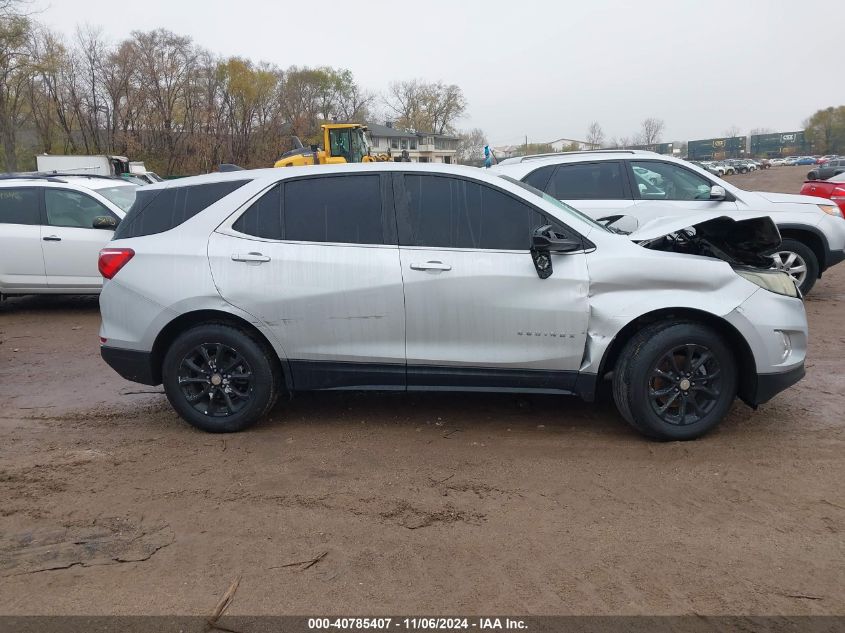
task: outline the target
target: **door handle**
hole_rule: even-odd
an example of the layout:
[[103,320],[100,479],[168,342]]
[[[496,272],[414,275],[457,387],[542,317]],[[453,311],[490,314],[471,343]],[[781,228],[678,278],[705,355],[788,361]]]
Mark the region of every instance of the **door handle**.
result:
[[423,270],[440,271],[448,271],[452,269],[451,265],[444,263],[440,261],[428,261],[423,263],[411,263],[409,267],[413,270],[418,270],[425,271]]
[[236,253],[231,256],[232,261],[261,263],[270,261],[270,257],[258,252],[250,252],[245,254],[241,253]]
[[61,241],[61,238],[55,235],[49,235],[51,236],[46,236],[42,237],[43,241]]

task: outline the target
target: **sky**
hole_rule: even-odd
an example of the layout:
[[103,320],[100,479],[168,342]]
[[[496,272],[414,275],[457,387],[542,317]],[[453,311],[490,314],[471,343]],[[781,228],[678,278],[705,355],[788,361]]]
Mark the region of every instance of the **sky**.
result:
[[599,121],[607,138],[634,136],[647,116],[665,120],[664,141],[683,141],[720,136],[735,126],[743,135],[756,128],[795,132],[815,110],[845,103],[845,84],[837,74],[839,55],[825,63],[825,52],[836,50],[835,30],[818,25],[825,13],[810,13],[804,4],[793,0],[490,0],[344,1],[295,2],[244,0],[31,0],[36,19],[72,38],[78,24],[101,26],[106,37],[116,43],[134,30],[170,29],[223,56],[240,56],[285,67],[326,65],[351,69],[359,85],[383,94],[391,81],[416,78],[460,85],[468,101],[467,114],[455,124],[459,129],[481,128],[492,145],[550,141],[560,138],[584,139],[591,121]]

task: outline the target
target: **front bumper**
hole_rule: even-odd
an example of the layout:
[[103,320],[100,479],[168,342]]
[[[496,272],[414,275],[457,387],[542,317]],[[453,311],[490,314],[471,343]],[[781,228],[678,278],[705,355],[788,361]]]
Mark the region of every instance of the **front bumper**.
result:
[[152,354],[149,352],[116,348],[107,346],[101,346],[101,355],[105,362],[124,378],[131,381],[147,385],[157,385],[161,383],[160,373],[156,369],[152,360]]
[[785,372],[768,374],[757,374],[756,391],[747,398],[747,403],[751,406],[755,407],[771,400],[774,396],[797,383],[805,376],[805,367],[803,361],[799,366]]

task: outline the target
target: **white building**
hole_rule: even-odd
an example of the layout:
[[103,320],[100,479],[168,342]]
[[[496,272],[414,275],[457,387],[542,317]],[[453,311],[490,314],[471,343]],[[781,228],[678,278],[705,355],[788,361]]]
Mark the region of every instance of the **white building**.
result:
[[401,160],[405,150],[411,162],[456,164],[456,155],[459,138],[454,136],[422,132],[408,132],[394,128],[391,124],[383,125],[367,123],[372,153],[390,153],[396,161]]

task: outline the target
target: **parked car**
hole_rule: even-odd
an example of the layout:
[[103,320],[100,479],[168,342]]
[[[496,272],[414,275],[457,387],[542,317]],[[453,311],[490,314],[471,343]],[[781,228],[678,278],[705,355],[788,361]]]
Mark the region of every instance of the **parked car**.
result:
[[771,160],[767,159],[761,159],[757,161],[755,161],[757,164],[759,169],[768,169],[772,167],[772,163]]
[[800,191],[803,195],[815,196],[833,201],[837,204],[845,216],[845,171],[841,171],[839,174],[825,180],[809,180],[804,183]]
[[133,203],[137,186],[116,178],[81,176],[12,175],[0,178],[0,300],[9,295],[32,294],[94,294],[100,291],[103,279],[98,271],[99,250],[112,238],[115,228]]
[[789,166],[796,166],[799,159],[799,157],[788,157],[784,159],[784,165]]
[[731,164],[724,161],[716,161],[718,162],[711,163],[718,168],[722,169],[724,173],[723,175],[732,175],[738,172],[737,171],[736,168]]
[[770,165],[773,166],[783,166],[785,163],[785,159],[781,158],[774,158],[769,160]]
[[825,164],[817,166],[808,172],[807,177],[808,180],[826,180],[834,176],[845,172],[845,159],[835,158],[837,159],[829,159]]
[[814,165],[816,161],[816,159],[812,157],[801,157],[794,163],[797,165]]
[[816,164],[819,165],[823,165],[829,161],[829,160],[839,158],[839,156],[835,155],[825,155],[820,157],[816,160]]
[[[790,262],[788,268],[804,294],[808,293],[820,275],[831,266],[845,260],[845,227],[838,207],[809,196],[745,191],[718,177],[678,159],[638,150],[606,150],[545,157],[522,157],[504,160],[492,169],[526,182],[596,218],[622,213],[634,215],[642,222],[667,214],[683,214],[691,211],[718,210],[728,215],[744,212],[767,213],[776,222],[784,238],[781,251],[774,259],[775,266],[783,268]],[[640,166],[661,174],[666,184],[658,187],[638,176],[633,166]]]
[[732,165],[737,173],[744,174],[756,170],[757,166],[750,162],[750,161],[738,159],[727,159],[725,163]]
[[212,433],[238,431],[262,418],[282,392],[335,389],[510,391],[577,394],[590,401],[607,378],[622,416],[640,432],[659,439],[692,440],[722,420],[736,395],[755,406],[802,378],[807,338],[806,315],[794,283],[785,273],[763,269],[780,238],[769,217],[733,220],[711,211],[647,224],[626,236],[524,184],[481,169],[430,164],[380,163],[217,173],[146,186],[99,259],[105,280],[101,299],[101,355],[122,377],[145,384],[162,384],[172,406],[187,422]]
[[709,162],[689,161],[692,164],[697,166],[715,175],[720,176],[724,175],[725,171],[722,167]]

